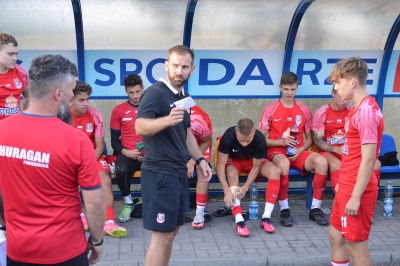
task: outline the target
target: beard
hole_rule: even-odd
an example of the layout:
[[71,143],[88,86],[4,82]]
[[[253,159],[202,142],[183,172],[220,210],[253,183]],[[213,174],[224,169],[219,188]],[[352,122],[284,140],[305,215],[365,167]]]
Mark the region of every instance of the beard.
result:
[[68,103],[63,103],[60,107],[59,112],[57,114],[57,118],[58,118],[64,122],[70,125],[72,125],[72,117],[68,109]]
[[190,74],[187,78],[183,78],[185,77],[181,75],[176,75],[176,77],[178,77],[183,80],[179,81],[174,80],[175,76],[170,76],[172,75],[168,74],[169,81],[170,81],[172,86],[175,88],[183,87],[187,82],[190,76]]

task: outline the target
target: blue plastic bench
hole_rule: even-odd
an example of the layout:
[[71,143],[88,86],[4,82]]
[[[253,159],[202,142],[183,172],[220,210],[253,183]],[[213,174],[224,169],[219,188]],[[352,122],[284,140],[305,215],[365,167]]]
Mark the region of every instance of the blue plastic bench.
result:
[[[400,165],[396,165],[394,166],[382,166],[381,168],[380,181],[384,179],[385,180],[387,180],[400,179]],[[387,134],[383,134],[381,147],[379,155],[383,155],[386,153],[396,151],[396,144],[394,139],[392,135]],[[400,186],[395,186],[394,189],[396,192],[400,192]],[[385,187],[381,186],[379,181],[380,192],[383,192],[384,188]]]

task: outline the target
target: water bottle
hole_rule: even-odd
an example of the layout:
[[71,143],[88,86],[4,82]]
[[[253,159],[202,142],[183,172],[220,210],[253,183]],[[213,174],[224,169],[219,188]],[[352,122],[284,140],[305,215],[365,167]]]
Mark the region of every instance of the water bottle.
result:
[[384,189],[385,195],[383,212],[383,216],[384,216],[387,218],[392,217],[393,213],[393,193],[394,189],[392,183],[391,185],[391,181],[388,181]]
[[259,192],[255,182],[253,184],[250,189],[250,194],[249,213],[249,219],[252,220],[257,220],[258,218],[258,214],[259,204],[258,200]]
[[[296,145],[297,143],[297,136],[299,133],[298,125],[297,124],[293,124],[295,125],[290,129],[290,136],[291,136],[295,137],[296,141]],[[292,146],[287,146],[286,150],[286,154],[289,158],[290,157],[294,156],[297,148],[295,147],[297,146],[291,147]]]

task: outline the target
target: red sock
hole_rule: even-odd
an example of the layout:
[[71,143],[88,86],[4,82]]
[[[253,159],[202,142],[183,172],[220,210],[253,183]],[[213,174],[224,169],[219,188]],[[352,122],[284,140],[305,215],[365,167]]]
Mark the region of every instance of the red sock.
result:
[[266,202],[274,204],[276,203],[277,195],[279,194],[280,184],[280,180],[277,180],[269,179],[267,185],[265,194],[266,200]]
[[208,194],[202,194],[196,193],[196,203],[198,207],[205,207],[207,202],[208,196]]
[[280,200],[284,200],[288,198],[289,179],[289,175],[287,174],[285,175],[281,175],[280,178],[280,189],[278,195],[278,199]]
[[349,266],[349,261],[351,260],[341,261],[337,261],[331,260],[331,266]]
[[380,170],[373,170],[374,173],[378,182],[379,185],[380,175]]
[[331,172],[330,173],[331,186],[334,193],[336,194],[335,188],[338,183],[340,174],[340,170],[336,170]]
[[313,186],[313,198],[317,199],[318,200],[322,200],[323,198],[326,186],[327,179],[327,175],[322,175],[318,173],[315,173],[314,177]]
[[106,218],[107,222],[109,220],[114,220],[115,216],[113,207],[111,206],[107,206],[106,213]]
[[237,214],[242,214],[243,212],[242,208],[240,207],[242,206],[237,206],[232,209],[232,214],[234,218],[236,215]]

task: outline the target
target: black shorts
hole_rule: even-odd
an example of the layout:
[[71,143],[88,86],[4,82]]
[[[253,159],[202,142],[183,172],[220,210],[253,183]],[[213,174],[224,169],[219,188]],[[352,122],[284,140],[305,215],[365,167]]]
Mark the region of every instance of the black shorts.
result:
[[165,174],[159,174],[146,170],[142,169],[141,176],[142,206],[144,228],[149,230],[163,232],[172,232],[176,230],[176,227],[184,224],[188,189],[188,180],[187,176],[181,177]]
[[[89,264],[88,262],[87,251],[84,251],[84,252],[77,256],[73,258],[66,261],[60,263],[52,264],[50,265],[59,266],[88,266]],[[43,265],[41,264],[35,264],[27,263],[17,262],[7,257],[7,265],[16,266],[32,266]]]

